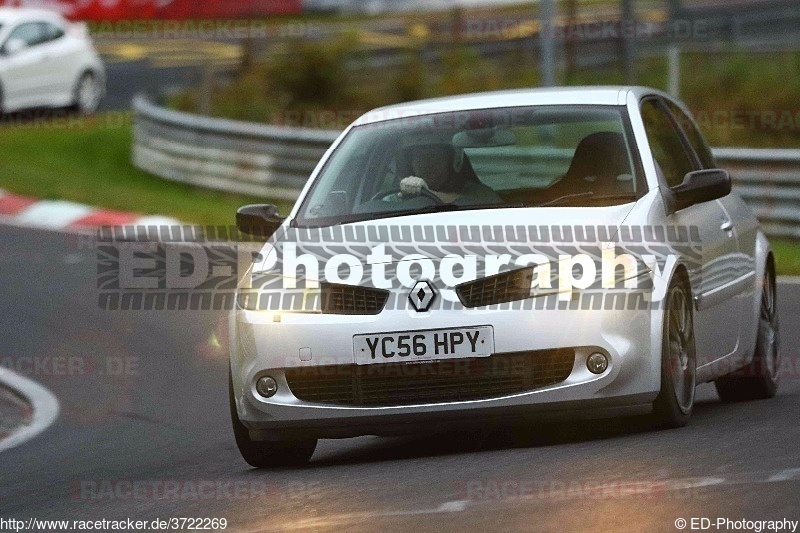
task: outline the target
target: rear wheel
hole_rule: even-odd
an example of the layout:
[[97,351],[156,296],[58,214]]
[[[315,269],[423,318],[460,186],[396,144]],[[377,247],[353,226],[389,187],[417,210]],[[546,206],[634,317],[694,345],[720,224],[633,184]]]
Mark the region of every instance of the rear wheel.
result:
[[693,410],[696,384],[696,357],[693,321],[693,312],[688,282],[684,276],[678,276],[671,281],[667,295],[662,338],[661,379],[661,390],[653,405],[653,420],[658,426],[672,428],[685,426],[689,422]]
[[727,402],[756,400],[774,397],[777,391],[779,380],[780,357],[778,352],[779,346],[779,323],[776,302],[776,291],[774,266],[770,260],[766,268],[762,290],[755,352],[751,363],[744,368],[716,380],[715,385],[721,400]]
[[316,439],[297,441],[274,442],[270,441],[255,441],[250,438],[249,432],[239,419],[234,398],[232,382],[229,375],[229,392],[230,410],[234,434],[238,449],[246,462],[256,468],[299,466],[306,464],[311,458],[315,450],[317,443]]

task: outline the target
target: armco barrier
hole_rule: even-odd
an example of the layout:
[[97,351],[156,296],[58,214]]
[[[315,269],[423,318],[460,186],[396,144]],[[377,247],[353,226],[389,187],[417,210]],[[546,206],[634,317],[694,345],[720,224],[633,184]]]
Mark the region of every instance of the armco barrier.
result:
[[[339,134],[334,131],[279,127],[198,116],[158,107],[139,95],[134,101],[134,133],[133,162],[137,167],[163,178],[208,188],[285,200],[294,200],[326,150]],[[730,170],[737,190],[754,209],[768,235],[800,238],[800,150],[748,149],[721,148],[713,150],[720,166]]]
[[337,132],[278,127],[198,116],[157,107],[138,95],[134,100],[134,132],[133,163],[141,169],[163,178],[219,190],[287,200],[294,200],[326,150],[338,136]]
[[762,223],[762,227],[767,235],[800,238],[800,149],[747,149],[721,148],[713,151],[721,167],[729,169],[734,180],[735,188],[754,210]]

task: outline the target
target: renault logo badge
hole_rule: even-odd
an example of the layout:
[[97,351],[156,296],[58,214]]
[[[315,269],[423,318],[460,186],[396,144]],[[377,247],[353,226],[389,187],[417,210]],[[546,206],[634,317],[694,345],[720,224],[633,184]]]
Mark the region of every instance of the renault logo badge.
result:
[[409,299],[414,309],[418,312],[427,312],[431,307],[436,297],[436,292],[431,284],[427,281],[418,281],[412,289],[410,294]]

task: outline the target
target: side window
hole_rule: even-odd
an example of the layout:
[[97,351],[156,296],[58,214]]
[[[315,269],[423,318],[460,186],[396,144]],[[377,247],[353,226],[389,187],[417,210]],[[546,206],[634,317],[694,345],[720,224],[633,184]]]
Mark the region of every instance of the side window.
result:
[[7,41],[13,39],[19,39],[25,42],[28,47],[35,46],[45,41],[46,37],[44,33],[42,23],[24,23],[14,29],[11,33]]
[[681,184],[686,174],[695,170],[693,158],[686,149],[679,133],[663,105],[657,99],[647,99],[641,105],[642,116],[649,143],[655,159],[663,174],[669,187],[673,187]]
[[48,22],[44,22],[46,23],[42,23],[43,29],[43,37],[46,42],[57,40],[65,35],[65,33],[63,29],[56,25]]
[[703,168],[707,169],[716,168],[716,162],[710,149],[699,131],[693,121],[682,109],[672,102],[667,100],[667,106],[678,124],[684,132],[689,141],[700,160]]

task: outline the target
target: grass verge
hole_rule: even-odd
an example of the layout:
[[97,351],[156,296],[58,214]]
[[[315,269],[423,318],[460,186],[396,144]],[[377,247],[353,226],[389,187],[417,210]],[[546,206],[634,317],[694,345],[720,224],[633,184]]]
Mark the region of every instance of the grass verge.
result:
[[56,121],[22,124],[10,124],[0,128],[0,188],[12,193],[44,199],[67,200],[116,210],[172,216],[184,222],[200,224],[230,225],[234,223],[236,208],[249,203],[276,203],[284,214],[290,209],[290,204],[262,198],[211,191],[187,185],[165,181],[137,169],[131,163],[132,130],[128,115],[101,115],[91,119],[66,119],[60,124]]

